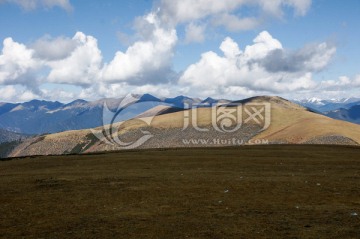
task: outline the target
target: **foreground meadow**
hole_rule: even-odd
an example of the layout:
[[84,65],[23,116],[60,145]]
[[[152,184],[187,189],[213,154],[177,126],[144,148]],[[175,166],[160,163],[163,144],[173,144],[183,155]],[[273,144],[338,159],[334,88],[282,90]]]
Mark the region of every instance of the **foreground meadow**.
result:
[[38,157],[30,157],[0,162],[0,238],[357,238],[360,234],[360,147],[334,146],[274,145],[272,146],[248,146],[228,148],[160,149],[126,151],[103,154]]

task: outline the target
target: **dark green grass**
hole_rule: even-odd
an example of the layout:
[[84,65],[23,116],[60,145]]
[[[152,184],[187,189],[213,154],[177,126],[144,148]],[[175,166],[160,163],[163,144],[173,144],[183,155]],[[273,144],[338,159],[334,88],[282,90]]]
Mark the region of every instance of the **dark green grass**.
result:
[[360,216],[351,215],[355,213],[360,214],[360,147],[326,146],[306,146],[274,145],[229,148],[175,149],[130,151],[104,154],[39,157],[26,158],[0,162],[0,238],[358,238],[360,234]]

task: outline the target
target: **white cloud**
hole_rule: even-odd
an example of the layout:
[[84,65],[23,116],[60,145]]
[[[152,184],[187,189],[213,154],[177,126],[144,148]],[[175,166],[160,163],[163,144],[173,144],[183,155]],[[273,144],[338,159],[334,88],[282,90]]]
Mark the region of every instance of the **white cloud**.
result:
[[335,46],[330,45],[327,43],[321,43],[321,44],[309,46],[305,47],[302,53],[304,58],[308,58],[308,60],[304,61],[304,66],[308,69],[317,70],[321,70],[325,67],[326,67],[329,62],[333,56],[335,54],[336,50]]
[[213,17],[219,21],[218,25],[223,25],[231,30],[245,30],[258,26],[258,21],[254,18],[242,18],[236,17],[233,13],[242,9],[241,8],[246,6],[257,7],[262,10],[265,14],[272,15],[276,17],[282,17],[284,7],[290,7],[294,9],[296,15],[304,16],[310,8],[312,0],[255,0],[251,1],[245,0],[224,0],[220,1],[216,0],[196,0],[198,1],[188,0],[177,1],[169,0],[161,0],[159,5],[162,11],[162,17],[165,22],[170,22],[175,25],[180,23],[184,23],[204,19],[208,17]]
[[[336,51],[335,47],[326,43],[308,45],[301,49],[294,51],[284,49],[281,43],[267,32],[262,32],[254,39],[253,44],[246,46],[242,50],[234,40],[228,37],[220,44],[221,55],[211,51],[203,53],[199,61],[189,66],[182,74],[177,82],[167,82],[160,79],[168,79],[169,75],[174,78],[174,74],[171,70],[171,59],[177,39],[175,30],[166,28],[158,24],[156,16],[149,15],[144,20],[153,27],[153,32],[148,35],[149,39],[139,40],[129,47],[125,53],[118,52],[116,57],[110,63],[103,65],[101,52],[98,48],[96,39],[78,31],[72,39],[63,37],[57,38],[46,37],[39,40],[51,44],[41,53],[36,46],[32,49],[9,38],[5,39],[0,61],[0,85],[22,85],[27,88],[20,94],[24,98],[39,96],[45,98],[57,97],[61,99],[67,99],[71,97],[97,98],[102,97],[116,97],[130,92],[143,93],[152,93],[156,95],[167,96],[174,94],[189,94],[197,97],[201,91],[203,96],[218,96],[236,93],[246,96],[257,94],[284,94],[288,92],[325,89],[330,91],[360,86],[360,75],[351,80],[345,77],[341,78],[337,81],[324,81],[317,85],[312,78],[313,73],[323,70],[329,63]],[[43,83],[67,84],[84,88],[79,95],[63,90],[45,90],[40,88]],[[72,45],[62,53],[55,50],[56,44],[60,46]],[[8,94],[14,94],[12,88],[7,87]]]
[[347,76],[342,76],[337,79],[339,80],[331,80],[321,81],[318,88],[320,89],[329,90],[347,90],[356,88],[360,88],[360,75],[357,75],[352,79]]
[[0,88],[0,101],[11,102],[22,102],[31,100],[37,98],[41,97],[40,96],[25,88],[20,86],[8,85],[9,86],[4,86]]
[[[41,94],[38,88],[43,83],[53,83],[70,84],[84,86],[89,85],[98,80],[102,65],[102,56],[100,51],[97,46],[97,40],[78,31],[72,39],[62,38],[51,39],[47,41],[43,38],[36,42],[32,49],[20,43],[16,42],[11,38],[6,38],[3,43],[2,53],[0,56],[0,84],[7,85],[13,85],[20,84],[25,86],[37,94]],[[44,43],[43,47],[35,46],[42,42]]]
[[34,49],[36,57],[38,57],[45,60],[58,60],[63,59],[69,56],[73,51],[76,47],[76,41],[73,39],[65,37],[61,37],[53,38],[49,35],[45,35],[45,36],[35,41],[33,45],[32,44],[32,49]]
[[[247,97],[250,97],[256,95],[260,95],[259,92],[251,90],[245,87],[235,86],[231,86],[223,89],[221,93],[224,95],[231,97],[229,98],[235,97],[236,100]],[[219,94],[218,92],[217,94]]]
[[233,41],[234,40],[229,37],[228,37],[221,43],[220,48],[220,49],[224,54],[226,58],[234,58],[241,54],[242,53],[237,43]]
[[357,75],[354,80],[355,81],[353,81],[356,86],[360,86],[360,75]]
[[1,100],[4,101],[12,101],[15,96],[16,98],[17,94],[15,87],[12,85],[8,85],[10,86],[4,86],[0,88],[0,92]]
[[125,52],[117,51],[113,60],[104,66],[102,77],[104,81],[113,83],[125,81],[131,84],[152,83],[163,80],[171,70],[171,62],[173,55],[174,48],[177,42],[177,37],[176,30],[172,28],[166,28],[162,26],[156,14],[157,13],[151,13],[140,19],[138,19],[138,29],[144,39],[136,42],[132,45]]
[[324,80],[318,83],[316,87],[315,87],[310,90],[305,91],[293,92],[290,94],[286,94],[283,96],[292,99],[305,99],[310,98],[315,96],[316,97],[324,99],[340,99],[352,97],[359,98],[360,80],[360,74],[352,77],[344,76],[339,77],[337,80]]
[[253,59],[255,59],[254,60],[263,58],[267,55],[272,51],[278,49],[283,49],[282,45],[278,40],[273,38],[267,31],[263,31],[253,40],[254,44],[252,45],[246,46],[245,51],[245,56],[246,60]]
[[160,5],[163,15],[162,17],[167,21],[171,21],[175,24],[193,21],[196,20],[201,19],[210,15],[234,10],[238,7],[247,1],[241,0],[224,0],[220,1],[214,0],[200,0],[196,1],[190,0],[175,1],[171,0],[162,0]]
[[[118,51],[110,62],[104,63],[96,39],[81,32],[76,33],[73,38],[44,36],[29,46],[16,42],[11,38],[5,38],[0,59],[0,94],[9,99],[18,96],[22,99],[37,97],[68,99],[72,97],[91,99],[102,97],[118,97],[130,92],[141,93],[150,93],[160,96],[171,96],[179,93],[197,96],[202,92],[202,96],[240,95],[244,97],[260,94],[286,94],[290,92],[320,91],[322,89],[332,92],[360,87],[360,75],[350,78],[342,77],[334,81],[323,81],[317,84],[312,78],[314,73],[324,70],[328,65],[336,51],[336,47],[328,43],[312,44],[297,50],[284,49],[280,41],[274,38],[266,31],[262,32],[254,39],[253,44],[241,48],[233,39],[226,37],[220,46],[221,55],[211,51],[203,53],[199,61],[190,65],[179,77],[172,69],[172,60],[178,40],[176,28],[182,24],[185,28],[185,43],[204,42],[207,28],[212,26],[223,27],[230,31],[237,31],[254,29],[265,19],[263,15],[281,18],[285,7],[293,9],[295,15],[304,16],[310,8],[311,0],[250,0],[200,0],[196,1],[188,0],[179,1],[161,0],[159,10],[136,19],[134,26],[136,33],[131,39],[132,44],[124,51]],[[39,7],[50,8],[55,6],[70,10],[70,2],[66,0],[0,0],[0,2],[13,2],[28,10]],[[79,94],[62,90],[48,90],[40,88],[43,83],[68,84],[82,87]],[[253,17],[241,16],[242,7],[255,7],[260,14]],[[22,85],[21,90],[13,85]]]
[[24,90],[17,95],[17,100],[19,100],[23,102],[25,101],[29,101],[41,97],[40,95],[36,94],[33,92],[29,90]]
[[[158,97],[167,97],[172,96],[172,95],[170,90],[172,87],[168,85],[154,85],[146,84],[148,85],[139,86],[134,88],[131,92],[132,92],[136,94],[153,94],[157,96]],[[176,91],[171,91],[174,92]]]
[[[258,26],[263,21],[263,15],[281,17],[285,6],[294,10],[295,15],[305,15],[311,4],[311,0],[276,0],[272,1],[262,0],[200,0],[196,1],[190,0],[177,1],[169,0],[160,0],[158,10],[136,19],[134,23],[135,35],[131,37],[133,43],[124,51],[117,51],[111,62],[103,62],[101,52],[98,47],[96,38],[77,32],[73,38],[44,36],[29,46],[15,42],[10,38],[5,39],[2,55],[0,55],[0,85],[23,85],[29,92],[42,97],[57,97],[65,99],[76,95],[65,90],[52,90],[40,89],[43,83],[68,84],[82,87],[79,97],[90,98],[118,96],[133,91],[140,93],[153,93],[159,95],[166,95],[196,91],[191,87],[197,87],[209,95],[231,92],[280,92],[313,87],[312,72],[323,69],[331,59],[333,52],[329,52],[327,44],[311,46],[306,50],[288,54],[282,47],[281,43],[266,32],[262,32],[255,40],[253,44],[241,50],[237,43],[230,38],[226,38],[220,47],[223,57],[211,51],[203,54],[200,61],[188,67],[177,82],[179,76],[172,69],[172,60],[178,40],[176,28],[183,24],[185,28],[185,43],[204,42],[207,26],[225,27],[229,31],[249,30]],[[0,0],[0,3],[5,2],[16,4],[27,10],[58,7],[71,11],[72,7],[69,0]],[[303,61],[294,69],[285,71],[274,64],[270,64],[272,58],[286,62]],[[244,7],[255,7],[260,13],[253,17],[242,16],[241,11]],[[22,94],[31,97],[27,91]],[[125,37],[120,33],[120,39]]]
[[199,43],[203,42],[205,39],[205,29],[206,29],[205,25],[197,25],[193,23],[191,23],[187,25],[185,31],[185,42],[188,43],[196,42]]
[[0,56],[0,84],[19,84],[30,85],[34,84],[34,78],[32,74],[40,67],[41,63],[34,59],[34,51],[28,48],[24,45],[16,42],[11,38],[6,38],[3,42],[3,46],[2,53]]
[[94,37],[88,36],[81,32],[77,32],[72,40],[76,43],[76,48],[71,52],[69,56],[61,60],[49,61],[45,64],[51,68],[50,72],[47,78],[47,82],[80,85],[90,85],[99,79],[100,69],[101,71],[102,57],[101,52],[98,48],[97,41]]
[[[324,43],[315,45],[311,48],[307,47],[298,51],[302,53],[302,58],[303,64],[298,64],[299,67],[291,70],[278,69],[270,71],[264,61],[278,51],[284,56],[287,51],[283,49],[282,45],[278,40],[273,38],[268,32],[261,32],[254,40],[254,44],[245,47],[244,52],[239,49],[238,44],[230,38],[226,38],[221,44],[220,49],[223,53],[223,57],[212,51],[202,54],[201,59],[196,63],[189,66],[182,75],[179,81],[181,85],[195,89],[197,92],[205,90],[212,92],[242,92],[247,91],[252,92],[275,93],[283,93],[296,91],[313,89],[317,86],[316,82],[312,80],[312,75],[313,71],[321,70],[329,63],[336,49]],[[287,60],[289,64],[296,63],[299,59],[296,54],[289,54]],[[316,61],[320,63],[310,67],[308,63]]]
[[235,15],[227,13],[222,13],[224,14],[220,14],[213,19],[212,23],[216,26],[222,26],[226,27],[227,30],[235,32],[237,31],[241,31],[250,30],[255,28],[260,24],[260,20],[258,18],[254,17],[247,17],[241,18]]
[[147,93],[155,95],[159,97],[164,97],[171,96],[179,94],[179,89],[177,85],[161,84],[156,85],[150,84],[143,85],[141,86],[137,86],[131,85],[125,82],[111,84],[107,84],[100,82],[86,89],[82,89],[78,97],[84,99],[88,99],[111,98],[118,98],[126,95],[130,93],[139,94],[145,94]]
[[41,89],[42,95],[43,98],[49,100],[54,100],[62,102],[68,102],[78,98],[79,97],[77,93],[71,90],[67,89],[66,89],[62,86],[57,85],[57,87],[52,89],[45,89],[43,88]]
[[308,11],[309,10],[312,3],[312,0],[270,0],[272,1],[266,0],[259,0],[257,1],[261,8],[267,13],[277,17],[281,17],[283,16],[283,12],[282,8],[286,7],[290,7],[294,9],[295,13],[295,15],[300,16],[304,16]]
[[126,95],[130,92],[127,83],[125,82],[113,84],[106,84],[102,82],[99,82],[87,88],[80,90],[82,91],[78,94],[78,98],[85,99],[90,99],[109,98],[118,98],[122,96]]
[[303,16],[307,13],[311,6],[312,2],[312,0],[288,0],[283,2],[285,3],[283,4],[293,7],[295,9],[295,13],[298,15]]
[[264,57],[260,63],[267,71],[272,72],[297,72],[301,71],[306,72],[317,72],[321,71],[328,66],[328,62],[329,63],[336,52],[336,46],[326,43],[322,43],[318,44],[312,44],[304,47],[296,51],[292,51],[280,49],[275,50],[271,52],[265,57]]
[[73,8],[69,1],[70,0],[1,0],[0,3],[5,3],[5,2],[19,5],[22,8],[28,11],[33,10],[40,7],[47,9],[55,7],[59,7],[64,9],[67,11],[72,11]]

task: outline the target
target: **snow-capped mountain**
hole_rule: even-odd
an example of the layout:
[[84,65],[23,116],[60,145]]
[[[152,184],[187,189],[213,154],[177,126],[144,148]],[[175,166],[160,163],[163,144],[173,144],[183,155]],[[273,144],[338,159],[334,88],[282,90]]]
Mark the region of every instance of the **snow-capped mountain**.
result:
[[314,97],[312,97],[312,98],[300,100],[294,100],[292,101],[303,106],[323,113],[326,112],[336,110],[341,108],[348,109],[353,106],[356,105],[360,105],[360,98],[352,98],[334,99],[326,100]]

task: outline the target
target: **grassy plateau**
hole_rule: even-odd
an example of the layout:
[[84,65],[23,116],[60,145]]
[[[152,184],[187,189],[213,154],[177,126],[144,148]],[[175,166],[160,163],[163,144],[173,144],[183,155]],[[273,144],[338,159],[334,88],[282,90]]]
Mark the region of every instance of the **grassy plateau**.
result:
[[360,232],[360,148],[348,146],[267,145],[269,146],[249,146],[222,148],[160,149],[125,151],[100,154],[19,158],[0,162],[0,238],[210,238],[359,238]]

